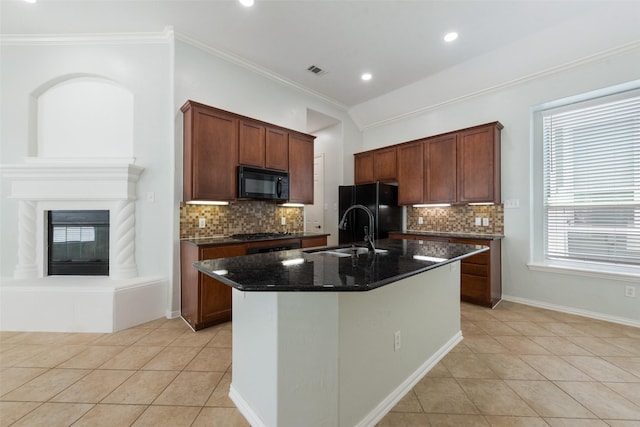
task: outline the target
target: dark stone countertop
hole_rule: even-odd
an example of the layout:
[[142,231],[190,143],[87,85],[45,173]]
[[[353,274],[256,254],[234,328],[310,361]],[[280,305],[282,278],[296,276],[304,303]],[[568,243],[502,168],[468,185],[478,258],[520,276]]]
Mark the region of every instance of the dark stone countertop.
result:
[[233,238],[229,236],[201,237],[203,238],[186,238],[179,241],[190,244],[197,246],[213,246],[220,245],[239,244],[251,242],[270,241],[284,239],[300,239],[317,237],[328,236],[331,234],[327,233],[316,233],[303,232],[299,233],[289,233],[268,237],[256,239],[247,239]]
[[320,253],[321,249],[293,250],[201,261],[194,263],[195,268],[232,287],[242,291],[368,291],[487,250],[488,246],[458,244],[433,241],[420,242],[409,240],[384,239],[376,242],[376,248],[388,250],[381,254],[364,253],[358,256],[347,256],[341,257]]
[[405,231],[392,231],[392,233],[402,234],[409,235],[419,235],[427,237],[437,237],[458,238],[463,239],[486,240],[499,240],[504,238],[504,235],[499,234],[483,233],[459,232],[428,231],[409,230]]

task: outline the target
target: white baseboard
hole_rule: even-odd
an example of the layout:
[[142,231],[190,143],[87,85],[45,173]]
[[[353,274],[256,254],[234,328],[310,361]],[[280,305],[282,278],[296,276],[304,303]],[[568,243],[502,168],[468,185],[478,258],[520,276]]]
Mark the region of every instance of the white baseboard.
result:
[[241,395],[237,391],[231,383],[230,389],[229,396],[236,406],[241,414],[242,414],[252,427],[267,427],[259,416],[255,412]]
[[580,316],[634,327],[640,327],[640,322],[637,320],[608,315],[600,313],[582,310],[571,307],[559,305],[523,298],[506,295],[502,294],[502,300],[508,301],[531,306]]
[[386,414],[422,379],[427,373],[463,339],[461,332],[458,332],[430,358],[426,360],[423,364],[406,379],[357,424],[356,427],[369,427],[374,426],[383,419]]

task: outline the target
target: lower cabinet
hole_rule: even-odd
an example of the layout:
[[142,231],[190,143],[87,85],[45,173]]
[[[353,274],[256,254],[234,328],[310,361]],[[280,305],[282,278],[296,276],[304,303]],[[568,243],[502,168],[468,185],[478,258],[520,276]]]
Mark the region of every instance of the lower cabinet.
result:
[[181,314],[184,320],[195,330],[201,329],[231,320],[231,288],[207,275],[201,273],[193,267],[193,263],[200,260],[238,256],[246,254],[246,244],[203,247],[181,242]]
[[327,244],[327,236],[321,236],[317,237],[312,237],[302,238],[301,241],[301,248],[307,248],[321,246],[326,246]]
[[403,239],[447,241],[453,243],[479,245],[488,246],[490,250],[485,252],[465,258],[461,262],[461,300],[467,302],[488,307],[494,307],[501,299],[501,239],[472,239],[437,236],[428,236],[406,233],[390,233],[389,238]]

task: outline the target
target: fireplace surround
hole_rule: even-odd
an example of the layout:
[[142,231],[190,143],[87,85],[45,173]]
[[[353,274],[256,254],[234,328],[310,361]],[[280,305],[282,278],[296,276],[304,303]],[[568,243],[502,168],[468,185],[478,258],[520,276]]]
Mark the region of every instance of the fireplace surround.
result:
[[[134,164],[134,159],[57,159],[27,158],[23,164],[2,165],[2,176],[11,183],[10,198],[18,200],[17,241],[17,259],[13,280],[4,280],[0,289],[2,293],[2,330],[28,330],[74,332],[111,332],[165,316],[167,279],[158,277],[139,277],[135,257],[136,184],[144,168]],[[108,212],[110,227],[108,246],[109,257],[108,276],[48,275],[47,236],[48,212],[58,210],[100,210]]]

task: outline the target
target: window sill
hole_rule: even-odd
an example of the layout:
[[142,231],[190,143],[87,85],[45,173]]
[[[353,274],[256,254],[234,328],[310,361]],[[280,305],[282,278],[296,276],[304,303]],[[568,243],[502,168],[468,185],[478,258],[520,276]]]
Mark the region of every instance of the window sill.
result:
[[553,261],[533,262],[526,264],[530,271],[541,271],[581,276],[613,280],[628,281],[637,283],[640,279],[640,268],[629,266],[619,266],[591,263]]

